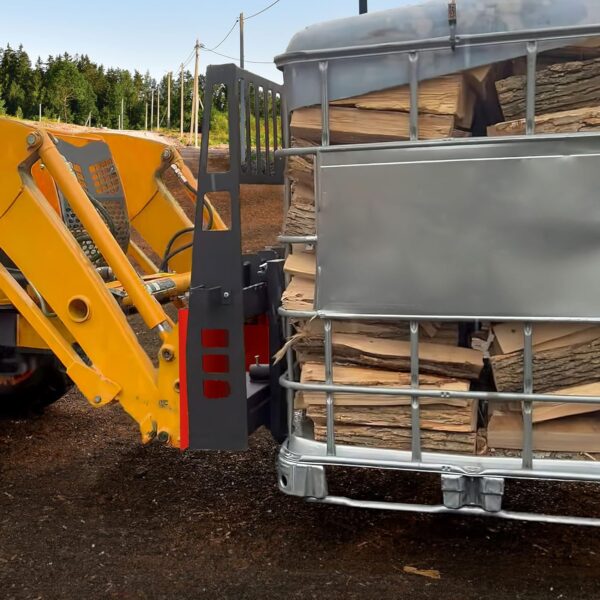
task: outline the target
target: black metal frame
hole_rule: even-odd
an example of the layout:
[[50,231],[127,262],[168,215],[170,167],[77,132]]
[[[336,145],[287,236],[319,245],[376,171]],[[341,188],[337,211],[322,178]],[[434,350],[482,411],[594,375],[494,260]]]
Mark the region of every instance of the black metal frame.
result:
[[[269,365],[269,381],[253,382],[245,370],[244,322],[259,315],[268,315],[270,336],[269,345],[271,357],[282,347],[284,336],[278,311],[284,286],[283,262],[278,251],[268,251],[252,256],[242,256],[241,237],[240,184],[283,184],[284,161],[274,155],[279,146],[282,87],[274,83],[231,65],[208,66],[206,78],[205,105],[203,118],[196,223],[202,223],[202,199],[207,192],[228,192],[231,204],[231,223],[228,231],[207,231],[197,227],[194,238],[192,279],[190,293],[186,354],[189,431],[189,447],[193,449],[242,450],[247,448],[249,435],[261,425],[269,427],[276,439],[283,440],[287,430],[287,413],[284,390],[278,384],[279,377],[286,367],[285,363]],[[215,86],[227,86],[230,166],[227,172],[209,172],[208,163],[211,114],[213,109],[213,91]],[[227,356],[228,372],[215,375],[204,371],[204,356],[216,354]],[[226,347],[208,348],[203,346],[202,331],[225,330],[227,339]],[[208,399],[205,393],[205,382],[215,379],[225,382],[229,388],[228,395],[218,399]],[[255,145],[253,149],[250,114],[255,116]],[[265,133],[265,145],[261,148],[261,133]],[[263,106],[261,114],[261,93]]]

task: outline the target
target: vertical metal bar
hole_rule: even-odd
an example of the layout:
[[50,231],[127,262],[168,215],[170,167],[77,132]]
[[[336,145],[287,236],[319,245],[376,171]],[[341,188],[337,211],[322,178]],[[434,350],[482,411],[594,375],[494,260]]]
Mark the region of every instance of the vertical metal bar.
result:
[[244,80],[244,84],[246,89],[245,98],[245,110],[246,148],[246,172],[251,172],[252,168],[252,151],[251,128],[251,118],[250,120],[251,110],[250,83],[248,80]]
[[260,135],[261,131],[260,106],[260,90],[259,86],[255,86],[254,108],[255,120],[256,144],[256,171],[257,175],[260,171],[261,159],[261,146]]
[[[326,428],[327,454],[332,456],[336,454],[335,441],[335,423],[334,400],[332,392],[326,392]],[[325,362],[325,382],[328,386],[333,384],[333,354],[332,331],[332,322],[329,320],[324,320],[324,340]]]
[[321,100],[322,122],[322,146],[330,146],[330,131],[329,108],[328,72],[328,61],[323,61],[319,63],[319,68],[321,79]]
[[273,140],[273,148],[274,152],[280,148],[279,141],[278,136],[279,138],[278,114],[281,114],[283,120],[283,108],[280,113],[278,113],[277,106],[277,93],[273,90],[271,94],[272,102],[273,134],[272,136]]
[[527,43],[527,61],[526,106],[526,135],[532,135],[535,133],[536,94],[536,81],[537,59],[538,45],[536,41]]
[[[286,399],[288,407],[288,436],[293,435],[294,411],[294,391],[289,388],[286,391]],[[286,351],[287,367],[287,377],[289,381],[294,381],[294,359],[292,347],[290,343]],[[290,340],[292,336],[292,326],[289,319],[285,317],[285,330],[286,340]]]
[[414,141],[418,140],[419,134],[419,106],[418,102],[419,98],[419,54],[416,52],[409,52],[410,74],[410,140]]
[[[523,411],[523,444],[522,465],[523,469],[532,469],[533,465],[533,403],[529,400],[524,400],[522,409]],[[531,322],[526,322],[523,327],[524,343],[523,368],[523,387],[525,396],[533,392],[533,330]]]
[[[411,440],[412,462],[420,462],[422,457],[421,446],[420,417],[420,401],[418,396],[411,396]],[[411,387],[415,389],[419,387],[419,323],[415,321],[410,321],[410,328],[411,358],[410,364],[411,376]]]
[[262,173],[269,175],[271,174],[270,167],[270,133],[269,120],[270,116],[269,111],[269,91],[265,88],[263,89],[264,103],[264,115],[265,137],[265,166]]

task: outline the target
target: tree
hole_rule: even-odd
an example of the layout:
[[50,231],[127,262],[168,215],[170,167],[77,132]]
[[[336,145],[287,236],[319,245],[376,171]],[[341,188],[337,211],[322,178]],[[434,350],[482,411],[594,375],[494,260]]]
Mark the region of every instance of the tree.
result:
[[50,109],[67,122],[75,120],[84,123],[89,113],[94,111],[96,100],[96,96],[89,81],[80,73],[75,64],[66,53],[64,56],[53,61],[49,67],[46,76],[46,99]]

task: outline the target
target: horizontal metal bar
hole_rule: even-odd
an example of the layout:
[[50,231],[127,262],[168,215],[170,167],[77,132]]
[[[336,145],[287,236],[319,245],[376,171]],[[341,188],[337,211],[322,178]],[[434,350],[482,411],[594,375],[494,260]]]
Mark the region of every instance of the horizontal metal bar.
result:
[[278,240],[280,243],[297,244],[314,244],[318,241],[316,235],[296,236],[291,236],[281,235],[283,236],[278,236]]
[[436,514],[450,514],[462,516],[492,517],[529,522],[536,522],[553,524],[600,527],[600,518],[580,517],[553,515],[508,511],[490,512],[478,507],[464,507],[460,509],[450,509],[442,505],[427,505],[377,501],[359,500],[336,496],[328,496],[322,499],[308,498],[310,502],[357,508],[394,511],[398,512]]
[[408,387],[404,388],[361,386],[355,386],[321,383],[302,383],[288,380],[284,374],[279,381],[282,387],[290,388],[296,391],[305,391],[331,393],[343,393],[388,396],[440,398],[441,399],[472,399],[492,401],[518,401],[529,400],[539,402],[546,402],[577,403],[594,405],[600,403],[600,397],[592,396],[576,396],[541,394],[525,394],[521,393],[445,390]]
[[[400,54],[418,51],[435,51],[452,49],[453,40],[449,36],[428,39],[339,47],[290,52],[275,57],[275,63],[278,68],[294,63],[301,63],[392,54]],[[582,38],[600,35],[600,24],[564,27],[529,29],[507,32],[494,32],[478,34],[468,34],[457,36],[454,40],[455,48],[482,46],[535,41],[541,42],[548,41],[569,40],[575,38]]]
[[556,317],[518,317],[496,316],[476,316],[454,315],[445,316],[425,315],[386,315],[355,313],[342,313],[327,311],[298,311],[279,308],[279,315],[290,318],[307,319],[317,318],[343,321],[347,320],[366,321],[387,321],[452,322],[457,321],[464,322],[487,321],[520,322],[532,321],[538,323],[572,323],[591,324],[600,323],[600,317],[591,319]]
[[566,139],[599,137],[597,132],[578,132],[563,134],[538,134],[534,136],[518,136],[455,138],[448,138],[436,140],[421,140],[417,141],[403,140],[385,142],[354,144],[344,144],[329,146],[296,147],[280,149],[276,153],[276,157],[281,158],[297,156],[315,155],[319,153],[336,152],[353,152],[388,149],[430,148],[460,145],[474,145],[479,146],[487,144],[510,144],[516,141],[524,144],[529,143],[537,143],[541,140],[545,140],[558,142]]
[[335,457],[327,456],[325,443],[293,435],[287,440],[280,450],[279,462],[287,466],[299,465],[310,466],[371,468],[378,469],[476,476],[500,477],[524,480],[544,480],[600,483],[600,463],[592,460],[544,458],[534,458],[532,470],[523,470],[521,457],[489,455],[449,454],[435,452],[423,452],[421,462],[413,463],[410,451],[356,446],[337,445],[337,453]]

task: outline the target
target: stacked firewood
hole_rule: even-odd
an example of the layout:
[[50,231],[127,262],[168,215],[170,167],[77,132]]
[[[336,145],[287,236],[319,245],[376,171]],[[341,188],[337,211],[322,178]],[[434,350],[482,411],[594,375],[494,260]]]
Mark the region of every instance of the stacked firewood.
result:
[[[525,71],[523,59],[423,82],[419,89],[419,128],[421,140],[478,135],[517,135],[525,132]],[[459,325],[421,324],[420,387],[439,390],[480,388],[508,392],[523,391],[523,331],[510,324],[489,324],[491,347],[483,342],[481,333],[470,348],[459,347]],[[600,128],[600,44],[593,42],[579,47],[553,51],[538,57],[536,130],[540,133],[586,131]],[[522,423],[519,404],[480,406],[474,400],[421,399],[421,434],[423,449],[472,453],[489,449],[521,449]],[[379,387],[410,387],[410,338],[408,324],[336,321],[333,325],[334,383]],[[600,331],[599,327],[540,325],[534,331],[534,392],[570,395],[600,394]],[[335,394],[335,433],[339,443],[410,449],[410,398],[374,395]],[[334,102],[330,107],[331,144],[342,144],[409,139],[409,90],[406,86]],[[600,406],[554,403],[534,406],[534,448],[542,451],[600,452]],[[286,171],[291,185],[291,205],[286,218],[285,233],[289,235],[315,234],[314,163],[309,155],[289,159]],[[291,280],[283,299],[284,308],[307,311],[314,307],[315,283],[315,249],[297,245],[285,264]],[[296,320],[293,342],[301,368],[301,380],[307,383],[324,382],[323,333],[321,321]],[[310,107],[294,111],[291,125],[294,146],[320,145],[321,133],[320,108]],[[314,421],[316,439],[325,439],[325,394],[314,392],[297,394],[296,405]],[[480,377],[485,363],[493,377]]]

